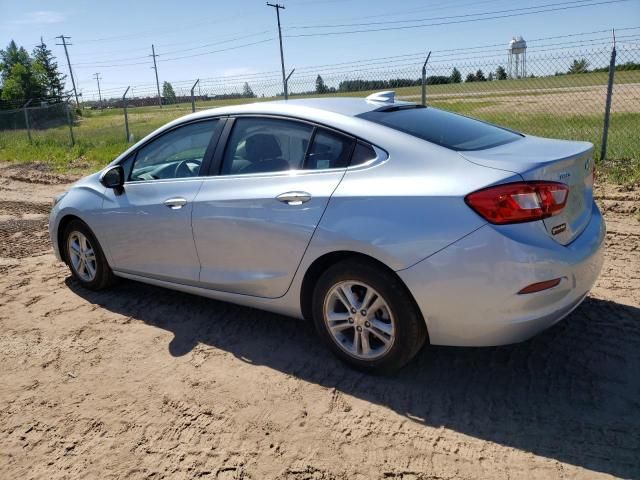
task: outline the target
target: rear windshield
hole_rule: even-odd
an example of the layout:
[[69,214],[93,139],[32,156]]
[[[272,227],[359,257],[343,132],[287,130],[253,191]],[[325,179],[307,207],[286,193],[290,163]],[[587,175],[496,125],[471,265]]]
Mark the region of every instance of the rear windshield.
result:
[[465,151],[486,149],[509,143],[521,138],[521,135],[499,127],[463,116],[430,107],[419,107],[382,111],[371,111],[360,115],[360,117],[409,134],[447,148],[458,151]]

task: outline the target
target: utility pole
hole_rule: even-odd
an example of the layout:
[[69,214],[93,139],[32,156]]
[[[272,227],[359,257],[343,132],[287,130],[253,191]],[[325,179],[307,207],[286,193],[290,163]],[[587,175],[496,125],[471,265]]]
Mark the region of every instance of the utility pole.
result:
[[99,100],[100,108],[101,110],[103,106],[102,104],[101,93],[99,79],[100,81],[100,73],[98,72],[94,74],[94,78],[96,79],[97,83],[98,90],[99,96]]
[[63,45],[65,53],[68,64],[68,67],[73,87],[75,97],[76,101],[76,106],[79,107],[80,103],[78,97],[76,86],[73,74],[71,64],[68,53],[67,46],[73,45],[66,43],[66,40],[71,39],[71,37],[62,35],[55,37],[61,39],[62,43],[57,45]]
[[280,51],[282,72],[282,77],[284,92],[284,99],[287,100],[288,98],[288,91],[286,78],[285,71],[283,50],[280,19],[279,9],[285,9],[284,5],[268,3],[267,1],[266,5],[272,7],[276,9],[279,38]]
[[152,68],[155,70],[155,74],[157,87],[158,99],[160,108],[162,108],[162,98],[160,92],[159,82],[158,77],[158,73],[156,61],[156,57],[160,55],[155,55],[155,51],[153,43],[152,45],[152,50],[153,64],[154,64]]

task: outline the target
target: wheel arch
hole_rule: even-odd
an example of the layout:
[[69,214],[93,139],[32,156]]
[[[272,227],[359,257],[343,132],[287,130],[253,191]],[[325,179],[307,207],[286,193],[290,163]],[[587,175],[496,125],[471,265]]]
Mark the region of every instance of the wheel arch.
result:
[[427,329],[427,342],[428,340],[428,327],[416,300],[404,281],[400,278],[394,270],[384,263],[377,259],[369,255],[358,252],[346,250],[341,250],[324,254],[313,261],[307,269],[303,278],[300,290],[300,307],[303,317],[308,320],[312,318],[312,311],[311,313],[313,291],[317,281],[322,274],[329,268],[337,263],[347,260],[357,259],[367,263],[372,264],[384,270],[397,279],[411,299],[414,307]]

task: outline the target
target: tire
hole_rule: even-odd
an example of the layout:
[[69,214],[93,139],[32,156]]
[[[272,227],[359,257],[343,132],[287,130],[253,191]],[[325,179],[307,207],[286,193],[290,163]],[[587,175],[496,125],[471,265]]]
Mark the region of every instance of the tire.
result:
[[[75,280],[84,287],[91,290],[100,290],[108,287],[114,283],[115,277],[107,262],[102,249],[95,236],[87,225],[79,220],[73,220],[65,227],[61,249],[64,253],[64,258]],[[83,260],[85,267],[81,267]],[[79,253],[78,248],[83,251]]]
[[[422,347],[427,339],[426,325],[411,296],[402,283],[393,275],[372,263],[359,260],[346,260],[330,267],[320,276],[314,290],[312,301],[313,322],[319,335],[336,356],[354,368],[369,373],[388,373],[396,371],[409,362]],[[356,311],[346,306],[348,302]]]

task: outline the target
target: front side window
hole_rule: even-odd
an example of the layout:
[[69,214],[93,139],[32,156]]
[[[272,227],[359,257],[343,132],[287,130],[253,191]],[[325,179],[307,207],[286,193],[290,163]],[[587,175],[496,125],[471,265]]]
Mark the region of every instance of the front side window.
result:
[[218,121],[215,119],[189,124],[175,129],[146,144],[138,150],[129,175],[129,181],[137,181],[191,177],[198,175],[206,152]]
[[225,149],[222,165],[222,175],[229,175],[257,173],[271,173],[302,168],[313,130],[312,126],[294,121],[271,118],[237,118]]
[[365,119],[389,127],[453,150],[460,151],[478,150],[491,148],[521,139],[522,135],[487,123],[431,107],[420,107],[418,108],[405,108],[389,111],[372,111],[359,115]]

